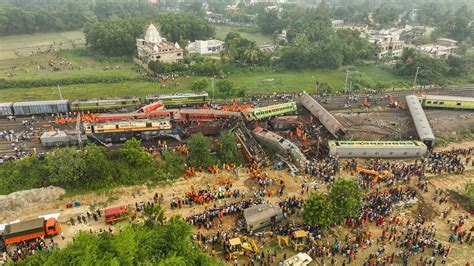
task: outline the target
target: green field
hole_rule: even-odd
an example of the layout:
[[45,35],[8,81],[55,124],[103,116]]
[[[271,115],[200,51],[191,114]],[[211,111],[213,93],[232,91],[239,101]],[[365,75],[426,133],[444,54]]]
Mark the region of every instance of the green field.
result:
[[[339,70],[325,71],[287,72],[236,74],[227,78],[234,83],[236,87],[245,89],[247,93],[299,92],[304,91],[313,92],[315,88],[316,80],[320,82],[326,82],[336,90],[340,90],[344,88],[344,84],[346,71],[343,69]],[[61,86],[61,90],[63,98],[71,100],[76,99],[104,97],[135,96],[143,97],[148,94],[157,93],[166,93],[190,91],[190,88],[194,81],[203,77],[183,77],[173,81],[166,82],[162,87],[158,82],[131,81],[109,84],[79,84],[75,85]],[[56,87],[40,87],[36,88],[19,88],[5,89],[1,90],[1,101],[38,100],[43,99],[58,99],[59,97]],[[354,69],[378,82],[387,82],[403,84],[406,81],[394,78],[388,71],[382,70],[374,66],[359,66]],[[212,88],[208,88],[208,92],[212,92]]]
[[[52,53],[37,55],[14,59],[0,60],[0,78],[4,78],[8,80],[24,80],[47,79],[73,78],[77,77],[100,76],[119,76],[132,78],[141,75],[137,71],[137,67],[128,59],[109,59],[106,61],[99,61],[92,57],[80,54],[86,52],[82,49],[77,49],[73,50],[62,50],[58,52],[59,58]],[[47,64],[51,61],[57,69],[57,71],[52,71],[52,68]]]
[[252,41],[254,41],[259,45],[267,44],[272,43],[272,41],[271,36],[264,35],[259,32],[257,32],[255,28],[250,28],[234,27],[226,25],[215,25],[216,29],[216,38],[220,40],[224,40],[227,34],[232,31],[240,33],[242,37],[246,38]]
[[20,56],[28,56],[31,52],[35,52],[39,49],[42,50],[51,44],[56,48],[67,49],[72,48],[72,41],[73,39],[76,46],[83,46],[85,42],[83,33],[80,29],[79,31],[73,31],[50,33],[40,33],[19,35],[0,36],[0,60],[13,59],[19,57],[15,54],[15,50]]

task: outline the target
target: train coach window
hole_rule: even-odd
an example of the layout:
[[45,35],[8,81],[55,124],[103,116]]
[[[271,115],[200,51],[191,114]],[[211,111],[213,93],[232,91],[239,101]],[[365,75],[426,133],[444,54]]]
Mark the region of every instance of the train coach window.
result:
[[445,103],[443,102],[438,103],[441,105],[442,105]]
[[375,152],[375,155],[379,155],[379,152]]
[[126,105],[128,103],[126,101],[122,101],[121,103],[122,105]]
[[433,102],[431,101],[427,101],[427,104],[431,104]]
[[457,106],[461,106],[461,103],[456,103]]
[[393,155],[393,152],[389,152],[389,155]]
[[402,154],[407,155],[407,152],[406,151]]
[[363,155],[367,155],[367,152],[363,152]]
[[433,101],[433,104],[438,104],[438,101]]

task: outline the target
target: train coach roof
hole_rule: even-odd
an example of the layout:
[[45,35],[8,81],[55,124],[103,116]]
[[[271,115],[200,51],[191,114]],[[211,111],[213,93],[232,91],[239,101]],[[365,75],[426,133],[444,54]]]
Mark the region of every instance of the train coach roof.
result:
[[4,234],[6,235],[15,233],[20,232],[32,230],[44,228],[44,219],[42,218],[37,218],[35,219],[34,219],[17,223],[9,224],[5,226]]
[[328,145],[331,146],[415,146],[424,145],[422,142],[418,141],[328,141]]
[[33,101],[21,102],[17,102],[13,103],[13,106],[34,106],[34,105],[38,106],[47,105],[66,105],[68,104],[68,100],[47,100],[45,101]]
[[11,107],[13,103],[11,102],[7,102],[1,103],[0,101],[0,108],[3,107]]
[[474,102],[474,97],[467,97],[453,96],[435,95],[426,95],[421,97],[422,99],[431,100],[437,100],[442,101],[440,100],[453,101],[470,102]]
[[407,105],[414,124],[417,132],[419,136],[422,140],[434,139],[434,136],[427,118],[417,97],[413,95],[408,95],[410,96],[406,96]]
[[209,95],[207,92],[195,93],[188,92],[190,93],[185,93],[167,94],[163,94],[149,95],[146,97],[151,97],[168,98],[172,98],[189,97],[197,97],[204,96],[208,97]]
[[120,101],[135,100],[139,100],[139,98],[134,96],[130,97],[114,98],[108,98],[86,99],[74,100],[73,103],[78,103],[95,102],[109,102]]
[[266,221],[272,217],[282,214],[282,210],[281,209],[278,205],[272,204],[260,204],[251,207],[244,210],[243,215],[246,221],[246,223],[251,225],[258,224],[262,221]]

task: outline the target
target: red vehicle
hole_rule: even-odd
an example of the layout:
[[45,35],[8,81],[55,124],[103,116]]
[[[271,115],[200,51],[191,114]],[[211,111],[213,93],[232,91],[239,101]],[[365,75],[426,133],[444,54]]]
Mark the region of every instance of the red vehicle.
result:
[[112,223],[126,219],[129,217],[130,217],[130,212],[128,206],[124,205],[122,206],[115,207],[113,208],[107,209],[104,211],[105,215],[105,222],[108,223]]
[[58,235],[61,231],[59,223],[56,219],[52,218],[46,220],[43,218],[39,218],[30,220],[6,225],[4,231],[0,232],[1,240],[3,240],[4,244],[12,244],[17,243],[22,241],[26,241],[34,239],[41,237]]

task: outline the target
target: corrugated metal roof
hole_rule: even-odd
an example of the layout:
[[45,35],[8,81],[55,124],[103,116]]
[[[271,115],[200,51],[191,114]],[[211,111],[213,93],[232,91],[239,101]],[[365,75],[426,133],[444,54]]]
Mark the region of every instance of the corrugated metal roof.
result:
[[67,104],[68,102],[68,100],[48,100],[44,101],[34,101],[20,102],[16,102],[12,105],[15,106],[23,106],[42,105],[54,105]]

